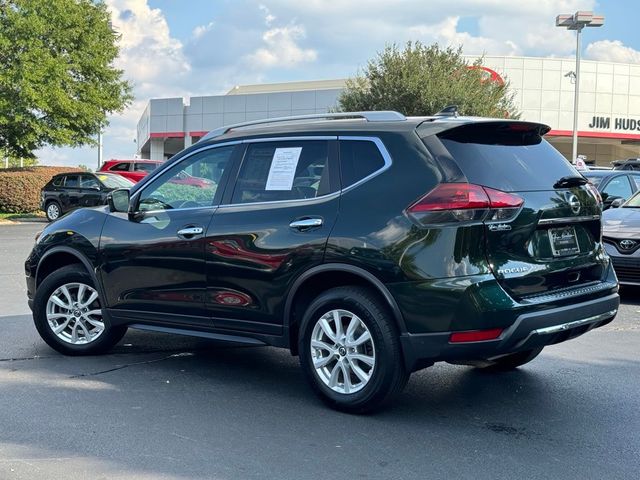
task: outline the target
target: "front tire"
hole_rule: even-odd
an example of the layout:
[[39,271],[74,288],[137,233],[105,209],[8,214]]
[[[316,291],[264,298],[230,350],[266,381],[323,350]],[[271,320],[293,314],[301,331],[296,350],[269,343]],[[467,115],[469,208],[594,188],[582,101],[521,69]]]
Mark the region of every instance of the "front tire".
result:
[[404,365],[399,339],[399,335],[393,319],[377,296],[365,288],[352,286],[335,288],[322,293],[307,308],[301,325],[298,345],[302,369],[312,389],[326,404],[335,409],[351,413],[367,413],[381,408],[402,391],[409,377]]
[[71,265],[62,268],[47,276],[37,288],[34,300],[33,317],[36,328],[44,341],[52,348],[65,355],[88,355],[104,353],[121,340],[127,330],[126,326],[112,326],[107,318],[103,316],[101,300],[92,278],[82,266]]

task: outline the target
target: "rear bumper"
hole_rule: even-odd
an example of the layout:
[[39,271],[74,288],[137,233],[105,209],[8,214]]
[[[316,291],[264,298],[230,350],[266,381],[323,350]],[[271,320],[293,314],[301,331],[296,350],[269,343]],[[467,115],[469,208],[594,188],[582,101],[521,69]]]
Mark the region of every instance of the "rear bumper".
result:
[[487,360],[514,352],[529,350],[562,342],[583,334],[590,330],[604,325],[612,321],[616,314],[619,306],[619,297],[616,292],[604,297],[579,303],[527,313],[520,314],[510,327],[506,328],[498,339],[471,343],[449,343],[451,332],[443,332],[423,334],[402,334],[401,339],[406,367],[412,371],[429,365],[437,361],[466,362]]

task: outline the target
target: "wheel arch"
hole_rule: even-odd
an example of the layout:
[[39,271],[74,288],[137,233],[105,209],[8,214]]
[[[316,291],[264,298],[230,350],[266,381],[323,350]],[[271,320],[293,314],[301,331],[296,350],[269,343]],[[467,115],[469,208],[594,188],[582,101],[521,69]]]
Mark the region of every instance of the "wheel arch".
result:
[[94,267],[89,259],[82,253],[72,248],[64,246],[58,246],[50,249],[44,254],[38,263],[36,271],[36,289],[47,276],[62,267],[74,264],[82,265],[85,270],[89,273],[101,297],[104,298],[102,286],[97,277]]
[[323,291],[334,287],[346,285],[361,285],[371,289],[381,296],[389,312],[394,319],[400,334],[407,332],[403,316],[397,302],[383,283],[369,271],[350,264],[331,263],[317,266],[310,269],[301,274],[294,282],[285,301],[284,314],[284,337],[293,355],[297,354],[297,344],[298,328],[303,312],[301,308]]

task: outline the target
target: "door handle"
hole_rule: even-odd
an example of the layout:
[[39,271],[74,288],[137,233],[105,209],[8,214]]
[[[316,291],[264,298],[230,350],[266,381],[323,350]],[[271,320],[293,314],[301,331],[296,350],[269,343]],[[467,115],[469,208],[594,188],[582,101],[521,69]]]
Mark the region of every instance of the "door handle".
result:
[[203,234],[205,228],[197,226],[190,226],[192,227],[187,227],[180,229],[177,233],[178,237],[185,239],[192,239]]
[[323,225],[323,220],[320,218],[303,218],[305,219],[294,220],[289,224],[290,228],[296,229],[300,231],[306,230],[312,228],[319,227]]

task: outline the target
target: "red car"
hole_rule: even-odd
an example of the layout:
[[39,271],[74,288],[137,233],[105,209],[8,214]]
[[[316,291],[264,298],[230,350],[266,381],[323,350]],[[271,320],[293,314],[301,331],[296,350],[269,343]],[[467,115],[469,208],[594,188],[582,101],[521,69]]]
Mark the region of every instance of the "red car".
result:
[[[155,160],[141,159],[126,160],[111,159],[103,164],[99,171],[104,172],[108,172],[120,175],[136,183],[160,166],[163,162]],[[211,186],[213,182],[204,178],[198,177],[191,175],[183,170],[176,178],[172,180],[172,183],[187,185],[203,188]]]
[[142,160],[138,159],[130,160],[124,160],[112,159],[105,162],[101,167],[99,171],[104,172],[108,172],[120,175],[136,183],[146,176],[149,173],[155,170],[163,162],[152,160]]

